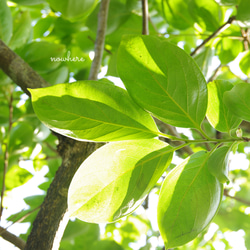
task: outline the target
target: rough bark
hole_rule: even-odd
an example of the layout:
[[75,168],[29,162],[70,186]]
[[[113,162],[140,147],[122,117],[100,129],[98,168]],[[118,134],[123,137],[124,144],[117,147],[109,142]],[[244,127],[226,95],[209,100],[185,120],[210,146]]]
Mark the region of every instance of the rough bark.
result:
[[20,57],[4,44],[4,43],[0,38],[0,67],[5,73],[7,75],[18,85],[21,87],[24,92],[30,96],[30,94],[27,88],[39,88],[49,86],[49,83],[45,80],[35,71]]
[[90,143],[73,140],[69,138],[59,136],[60,142],[58,146],[58,150],[63,160],[62,164],[58,170],[52,183],[48,190],[47,194],[40,210],[33,224],[33,229],[30,234],[28,238],[27,243],[24,249],[27,250],[33,250],[35,249],[44,250],[53,249],[54,242],[59,225],[63,218],[67,209],[67,196],[68,188],[73,177],[76,171],[82,162],[90,153],[94,151],[96,147],[96,143]]

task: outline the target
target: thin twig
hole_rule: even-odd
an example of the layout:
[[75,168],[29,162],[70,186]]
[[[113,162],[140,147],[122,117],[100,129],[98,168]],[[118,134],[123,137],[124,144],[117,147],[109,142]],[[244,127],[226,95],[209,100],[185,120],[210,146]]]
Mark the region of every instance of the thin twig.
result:
[[4,228],[0,226],[0,234],[2,238],[11,243],[17,247],[22,250],[24,249],[25,245],[26,244],[24,240],[23,240],[19,237],[18,237],[12,233],[8,231]]
[[229,190],[225,189],[224,192],[224,196],[225,196],[240,202],[248,206],[250,206],[250,201],[240,198],[241,197],[232,196],[229,194]]
[[[6,229],[8,229],[15,224],[18,223],[22,222],[24,220],[31,214],[37,210],[41,208],[41,205],[37,207],[28,212],[20,218],[19,219],[14,221],[4,229],[8,230]],[[22,209],[21,212],[23,211]],[[0,234],[1,236],[1,231]]]
[[209,78],[207,82],[210,82],[214,80],[217,75],[217,74],[219,71],[222,65],[220,64],[214,71],[210,78]]
[[[172,126],[168,124],[166,124],[166,126],[170,133],[171,134],[177,137],[180,137],[180,134],[177,132],[176,127]],[[186,146],[181,149],[184,150],[188,155],[192,155],[193,154],[193,150],[188,146]],[[182,144],[182,142],[177,141],[176,140],[175,145],[179,145],[178,146]]]
[[233,16],[229,18],[228,21],[221,26],[215,31],[207,38],[204,40],[203,41],[200,45],[196,47],[194,51],[191,53],[189,54],[192,56],[194,55],[207,43],[219,33],[223,31],[223,30],[227,28],[227,26],[233,22],[236,18],[237,17]]
[[144,35],[149,35],[148,20],[149,20],[148,7],[148,0],[141,0],[142,4],[142,14],[143,18],[142,33]]
[[98,22],[97,35],[95,45],[95,54],[91,67],[89,76],[89,80],[97,80],[98,75],[100,68],[102,60],[104,47],[105,41],[105,36],[107,23],[109,4],[110,0],[102,0],[100,6],[100,8],[98,16]]

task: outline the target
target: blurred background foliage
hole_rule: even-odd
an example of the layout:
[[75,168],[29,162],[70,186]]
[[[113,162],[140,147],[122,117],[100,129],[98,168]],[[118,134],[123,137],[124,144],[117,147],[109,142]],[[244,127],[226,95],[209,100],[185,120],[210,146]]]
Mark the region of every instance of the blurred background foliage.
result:
[[[0,0],[0,37],[8,46],[25,60],[36,71],[51,84],[55,84],[87,79],[93,57],[94,43],[96,36],[98,12],[100,1],[86,0],[82,1],[72,0],[57,1],[53,0],[16,0],[10,1]],[[1,225],[18,234],[26,241],[31,225],[37,213],[61,160],[56,149],[57,139],[36,117],[33,111],[30,99],[0,70],[0,185],[5,187]],[[234,84],[242,81],[249,82],[250,72],[249,30],[250,26],[250,0],[149,0],[149,34],[164,37],[190,54],[205,40],[204,46],[195,52],[193,56],[208,81],[219,79],[226,79]],[[71,220],[68,224],[60,245],[60,250],[97,250],[164,249],[156,224],[156,204],[162,178],[141,207],[132,214],[116,223],[105,225],[88,224],[79,220]],[[220,210],[211,225],[192,242],[184,246],[175,248],[181,250],[198,249],[250,249],[250,174],[249,161],[250,157],[249,142],[239,145],[236,154],[231,156],[230,183],[225,186],[225,193]],[[116,53],[123,34],[142,34],[142,11],[141,0],[111,0],[110,4],[105,47],[100,77],[105,77],[117,83],[119,81],[116,69]],[[201,136],[193,130],[166,127],[159,123],[160,130],[167,133],[178,133],[182,136],[197,139]],[[227,135],[214,130],[205,119],[203,126],[210,137],[223,138]],[[188,152],[182,150],[177,152],[169,170],[188,156]],[[204,149],[209,149],[209,144],[190,145],[194,152]],[[245,122],[240,125],[244,136],[249,136],[250,125]],[[233,22],[227,22],[233,16]],[[69,59],[79,58],[74,61]]]

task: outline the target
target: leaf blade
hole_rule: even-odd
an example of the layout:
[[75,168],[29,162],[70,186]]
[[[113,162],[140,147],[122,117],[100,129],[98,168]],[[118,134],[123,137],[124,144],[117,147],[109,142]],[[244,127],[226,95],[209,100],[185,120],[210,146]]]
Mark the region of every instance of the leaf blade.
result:
[[117,66],[118,72],[125,85],[128,92],[139,105],[150,112],[159,119],[174,126],[185,127],[199,128],[202,121],[205,115],[207,103],[207,89],[205,80],[199,68],[191,57],[186,54],[183,50],[174,45],[169,43],[165,40],[154,37],[146,36],[132,36],[128,35],[123,37],[118,53],[118,61]]
[[228,176],[229,168],[229,164],[228,166],[229,160],[230,159],[228,159],[231,148],[232,147],[226,146],[222,146],[215,150],[210,156],[208,160],[208,169],[212,175],[216,177],[221,183],[229,182]]
[[70,186],[68,200],[70,214],[76,216],[84,221],[97,223],[104,222],[112,222],[130,213],[140,205],[150,190],[155,184],[171,161],[174,149],[167,144],[161,141],[153,139],[143,140],[119,142],[113,142],[106,145],[99,149],[88,158],[81,166],[74,177]]
[[187,158],[185,161],[171,171],[167,176],[162,186],[160,193],[158,207],[158,225],[165,244],[166,248],[170,248],[182,245],[192,240],[207,226],[215,215],[221,202],[222,194],[222,186],[216,178],[210,174],[206,166],[208,157],[205,151],[200,151]]
[[47,126],[53,130],[66,136],[81,140],[104,141],[110,141],[154,138],[157,134],[157,128],[151,116],[134,103],[127,94],[126,91],[107,82],[84,81],[67,84],[60,84],[47,88],[31,90],[33,107],[39,118]]
[[227,91],[231,90],[233,88],[233,84],[227,81],[217,80],[212,82],[208,83],[208,106],[206,115],[211,125],[217,130],[221,132],[225,132],[229,133],[231,129],[237,128],[241,122],[241,119],[232,114],[228,108],[225,104],[223,100],[224,93]]
[[248,121],[250,121],[250,101],[249,97],[250,93],[250,88],[249,84],[245,83],[239,83],[234,86],[231,90],[226,92],[224,95],[224,101],[228,108],[230,112],[231,112],[236,116],[241,119]]

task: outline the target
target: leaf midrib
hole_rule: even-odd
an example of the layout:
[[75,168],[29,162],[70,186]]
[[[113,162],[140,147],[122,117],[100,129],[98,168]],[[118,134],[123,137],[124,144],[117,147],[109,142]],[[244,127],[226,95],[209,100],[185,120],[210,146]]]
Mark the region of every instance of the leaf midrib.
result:
[[[117,124],[100,120],[94,119],[95,118],[86,117],[82,115],[73,113],[68,111],[63,110],[58,108],[53,105],[52,105],[47,102],[46,102],[50,108],[51,107],[63,113],[69,114],[73,116],[76,116],[77,118],[73,120],[79,119],[79,118],[93,121],[99,123],[106,124],[112,126],[120,127],[125,128],[132,129],[144,132],[151,133],[155,135],[158,135],[158,133],[157,131],[153,131],[149,129],[148,130],[134,127],[129,126],[121,124]],[[142,124],[130,117],[126,114],[125,114],[118,110],[114,109],[115,110],[124,115],[130,119],[132,119],[132,120],[146,128],[147,128],[146,126]],[[100,109],[99,106],[98,109]],[[109,107],[108,104],[107,106]],[[112,106],[111,108],[113,109]],[[106,105],[105,103],[104,105]]]

